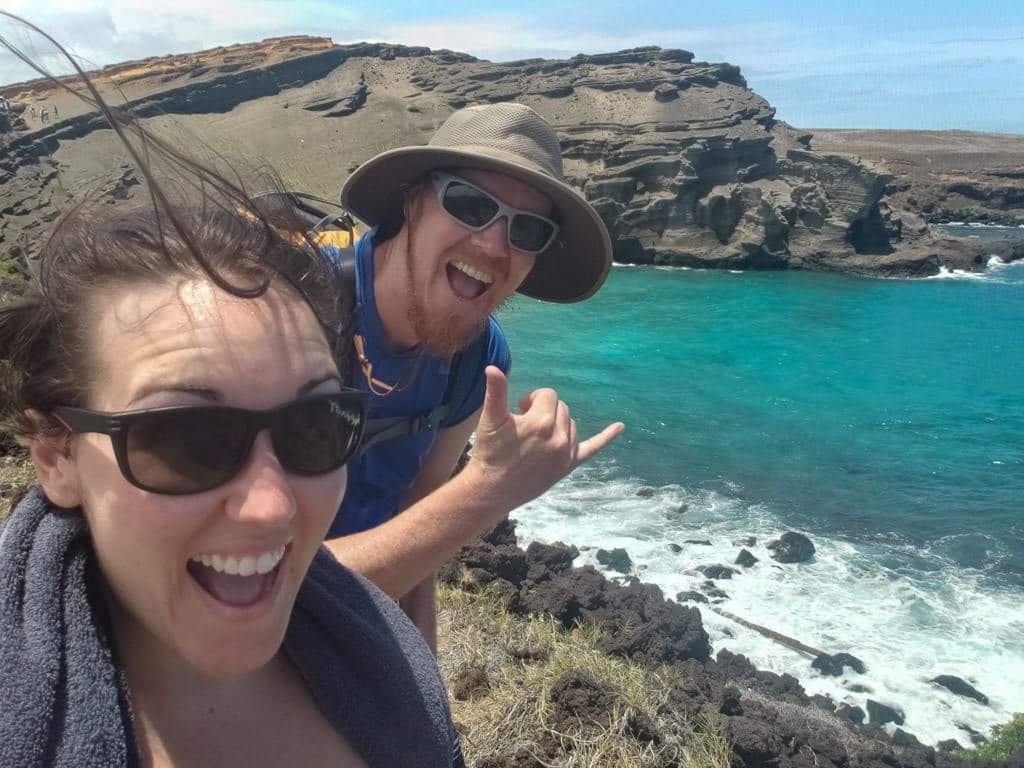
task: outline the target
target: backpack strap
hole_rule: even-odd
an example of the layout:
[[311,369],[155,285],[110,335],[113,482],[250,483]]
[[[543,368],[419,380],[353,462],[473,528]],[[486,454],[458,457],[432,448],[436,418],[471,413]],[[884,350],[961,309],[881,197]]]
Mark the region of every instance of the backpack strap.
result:
[[445,391],[439,404],[428,410],[416,415],[384,418],[369,418],[364,428],[363,437],[357,455],[360,455],[371,446],[384,441],[400,437],[415,435],[425,430],[445,428],[451,425],[446,420],[450,406],[454,401],[454,394],[459,388],[459,380],[458,373],[463,355],[463,352],[455,353],[449,366],[448,377]]
[[354,296],[356,289],[356,276],[355,245],[346,247],[335,247],[335,253],[334,260],[340,276],[340,287],[350,295]]
[[364,430],[362,442],[357,455],[361,455],[369,447],[383,441],[416,434],[428,429],[444,429],[455,425],[460,419],[456,412],[469,396],[477,382],[475,376],[471,375],[473,371],[482,370],[488,352],[490,335],[489,331],[480,335],[470,346],[454,355],[449,366],[446,388],[438,405],[417,415],[397,417],[368,419]]

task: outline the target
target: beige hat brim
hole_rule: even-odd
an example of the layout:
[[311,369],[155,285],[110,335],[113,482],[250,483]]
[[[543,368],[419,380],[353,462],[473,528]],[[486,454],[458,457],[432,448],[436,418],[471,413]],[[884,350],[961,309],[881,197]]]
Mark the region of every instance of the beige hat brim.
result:
[[553,202],[556,221],[560,224],[559,238],[545,252],[538,256],[534,267],[517,290],[524,295],[556,303],[572,303],[587,299],[599,289],[607,277],[612,263],[612,248],[605,226],[596,212],[577,191],[530,164],[521,156],[490,147],[470,146],[451,148],[417,146],[398,148],[381,153],[361,165],[349,178],[342,189],[341,200],[345,207],[369,225],[375,226],[395,216],[401,210],[403,189],[432,171],[447,168],[465,168],[502,173],[537,188]]

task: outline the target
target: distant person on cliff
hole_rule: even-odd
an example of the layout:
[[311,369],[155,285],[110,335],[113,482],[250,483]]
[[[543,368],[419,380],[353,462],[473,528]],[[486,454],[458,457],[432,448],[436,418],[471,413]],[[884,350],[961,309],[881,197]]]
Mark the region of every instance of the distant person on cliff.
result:
[[[368,576],[399,601],[432,646],[436,646],[435,571],[463,545],[492,528],[512,510],[533,499],[605,447],[622,431],[616,422],[587,440],[579,440],[568,406],[552,389],[538,389],[519,400],[520,415],[509,412],[508,399],[509,348],[492,313],[515,292],[551,302],[578,303],[597,292],[610,270],[612,253],[607,230],[592,206],[564,181],[559,143],[553,128],[531,108],[514,102],[463,108],[449,117],[427,145],[392,149],[370,159],[355,171],[342,190],[342,204],[375,228],[357,242],[356,384],[371,393],[370,417],[390,424],[350,466],[349,489],[329,536],[328,546],[343,563]],[[477,432],[470,462],[455,478],[448,481],[473,430]]]
[[[57,222],[42,251],[38,276],[17,299],[0,304],[0,419],[12,421],[28,445],[38,481],[0,526],[0,767],[63,768],[82,766],[344,766],[462,768],[463,762],[437,663],[417,629],[388,596],[365,578],[341,566],[322,544],[346,487],[346,464],[358,444],[366,413],[366,394],[348,387],[349,296],[340,295],[337,269],[311,240],[286,237],[239,185],[237,173],[219,174],[109,108],[78,66],[78,79],[50,82],[86,90],[130,156],[147,188],[141,202],[78,204]],[[29,60],[0,33],[0,44]]]

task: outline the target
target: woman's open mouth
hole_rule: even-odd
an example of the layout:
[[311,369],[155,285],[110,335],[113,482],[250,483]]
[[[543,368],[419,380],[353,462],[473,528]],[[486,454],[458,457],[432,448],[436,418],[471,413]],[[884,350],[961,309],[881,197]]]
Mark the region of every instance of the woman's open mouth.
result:
[[255,605],[272,591],[280,569],[280,565],[288,549],[287,545],[271,551],[240,557],[211,553],[192,556],[187,565],[189,573],[201,588],[216,601],[231,607],[242,608]]

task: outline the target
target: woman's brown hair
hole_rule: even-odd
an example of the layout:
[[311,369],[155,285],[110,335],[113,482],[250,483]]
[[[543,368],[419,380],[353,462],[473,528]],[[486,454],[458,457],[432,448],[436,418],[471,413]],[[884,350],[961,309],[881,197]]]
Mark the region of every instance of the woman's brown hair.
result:
[[[303,233],[304,221],[285,204],[271,210],[251,198],[239,172],[214,170],[143,128],[130,115],[107,104],[91,80],[64,48],[36,26],[2,10],[0,15],[43,37],[66,57],[79,76],[75,81],[54,78],[2,34],[0,43],[56,86],[70,92],[100,112],[124,146],[145,183],[148,199],[144,205],[80,203],[59,218],[39,254],[35,278],[21,296],[0,307],[0,416],[23,435],[59,429],[29,416],[33,412],[46,414],[56,405],[81,405],[89,380],[86,359],[90,308],[106,294],[143,283],[204,276],[220,288],[240,297],[261,297],[276,279],[289,283],[312,309],[332,346],[343,378],[348,377],[353,296],[347,295],[333,263]],[[280,190],[276,175],[263,170],[260,185]],[[273,195],[265,199],[286,200],[285,196]]]

